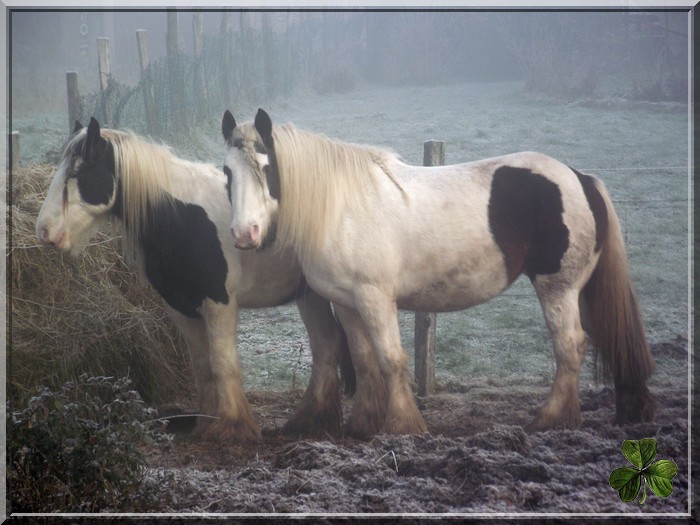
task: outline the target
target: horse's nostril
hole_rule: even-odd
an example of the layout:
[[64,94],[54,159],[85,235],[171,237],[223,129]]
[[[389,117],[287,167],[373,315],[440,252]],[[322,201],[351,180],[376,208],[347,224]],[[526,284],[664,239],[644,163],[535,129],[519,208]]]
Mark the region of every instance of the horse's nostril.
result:
[[42,227],[40,231],[40,241],[44,243],[49,243],[49,232],[47,228],[46,227]]

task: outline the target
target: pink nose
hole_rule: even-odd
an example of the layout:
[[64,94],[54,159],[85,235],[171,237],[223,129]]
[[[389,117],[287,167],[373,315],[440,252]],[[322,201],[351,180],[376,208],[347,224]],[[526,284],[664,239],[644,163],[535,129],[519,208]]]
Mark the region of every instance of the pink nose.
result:
[[258,247],[260,244],[260,230],[258,224],[254,223],[240,231],[235,228],[231,228],[231,232],[235,242],[236,247],[240,249],[248,249]]

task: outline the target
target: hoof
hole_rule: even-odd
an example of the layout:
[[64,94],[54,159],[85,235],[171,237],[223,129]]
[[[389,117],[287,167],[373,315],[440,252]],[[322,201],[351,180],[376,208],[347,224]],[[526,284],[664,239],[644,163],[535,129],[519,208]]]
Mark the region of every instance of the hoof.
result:
[[342,412],[339,406],[334,408],[330,408],[312,413],[300,411],[293,415],[282,428],[282,432],[288,435],[301,435],[317,437],[321,437],[328,434],[333,435],[340,435],[342,432]]
[[392,418],[387,420],[382,430],[383,433],[390,434],[423,434],[427,432],[427,427],[423,418],[420,413],[416,413],[412,418]]
[[365,415],[361,417],[356,416],[353,414],[346,428],[346,435],[358,439],[368,439],[377,434],[381,431],[383,424],[382,418],[376,417],[372,417]]
[[195,437],[206,441],[217,442],[235,442],[242,443],[259,441],[262,435],[256,425],[245,424],[241,421],[220,418],[216,419],[204,418],[200,418],[192,434]]
[[571,410],[563,414],[555,415],[549,414],[543,409],[535,420],[529,427],[530,430],[539,431],[558,429],[575,429],[581,426],[580,410]]
[[646,386],[643,384],[641,388],[631,389],[616,389],[616,413],[615,424],[649,422],[654,420],[656,409],[656,402]]

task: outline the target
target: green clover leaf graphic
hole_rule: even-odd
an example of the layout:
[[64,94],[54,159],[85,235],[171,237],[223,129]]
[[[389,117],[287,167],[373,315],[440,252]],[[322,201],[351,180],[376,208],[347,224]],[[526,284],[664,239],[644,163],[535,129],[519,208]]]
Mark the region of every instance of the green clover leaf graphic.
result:
[[654,438],[645,438],[640,440],[625,440],[622,445],[622,453],[635,468],[623,467],[616,469],[610,474],[609,483],[612,488],[617,491],[621,500],[627,502],[634,501],[638,496],[641,488],[644,492],[639,504],[644,504],[647,495],[646,490],[647,485],[658,497],[668,497],[672,491],[672,478],[676,476],[678,470],[676,464],[669,460],[659,460],[654,462],[657,444]]

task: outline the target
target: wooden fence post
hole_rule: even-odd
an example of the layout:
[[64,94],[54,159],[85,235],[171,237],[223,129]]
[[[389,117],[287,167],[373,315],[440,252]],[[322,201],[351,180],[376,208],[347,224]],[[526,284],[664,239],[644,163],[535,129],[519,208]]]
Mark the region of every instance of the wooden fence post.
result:
[[78,75],[75,71],[66,73],[67,95],[67,99],[69,123],[69,133],[72,134],[75,126],[75,122],[80,119],[80,98],[78,84]]
[[147,38],[147,31],[143,30],[137,30],[137,43],[139,52],[142,81],[142,87],[147,126],[149,134],[155,134],[157,131],[157,124],[151,74],[149,67],[150,66]]
[[[417,396],[421,398],[434,393],[435,385],[435,349],[436,327],[436,313],[415,312],[415,373],[417,384]],[[424,166],[437,166],[444,165],[445,158],[444,151],[445,142],[431,140],[424,143]]]
[[10,148],[10,169],[12,173],[20,167],[20,135],[19,131],[14,131],[9,134]]
[[109,80],[110,70],[109,45],[109,38],[105,37],[98,37],[97,41],[98,45],[98,61],[100,84],[100,89],[103,94],[107,89]]
[[167,11],[167,21],[166,44],[167,53],[170,57],[179,53],[179,35],[177,11]]
[[205,118],[208,112],[208,96],[205,79],[204,64],[202,60],[202,54],[204,45],[203,34],[203,16],[201,11],[193,14],[193,47],[195,64],[194,71],[194,92],[196,116],[199,121]]
[[167,20],[166,45],[167,51],[171,89],[171,116],[177,127],[182,128],[186,125],[185,114],[184,74],[183,65],[180,57],[178,15],[177,11],[167,11]]
[[115,125],[111,120],[111,116],[108,108],[107,91],[109,86],[110,70],[109,45],[109,38],[105,37],[97,37],[98,53],[98,62],[100,89],[100,104],[102,111],[102,116],[97,118],[102,120],[102,125]]
[[232,104],[233,64],[232,40],[231,13],[224,11],[221,15],[220,35],[223,48],[221,68],[223,72],[220,76],[223,101],[225,108],[230,109]]

